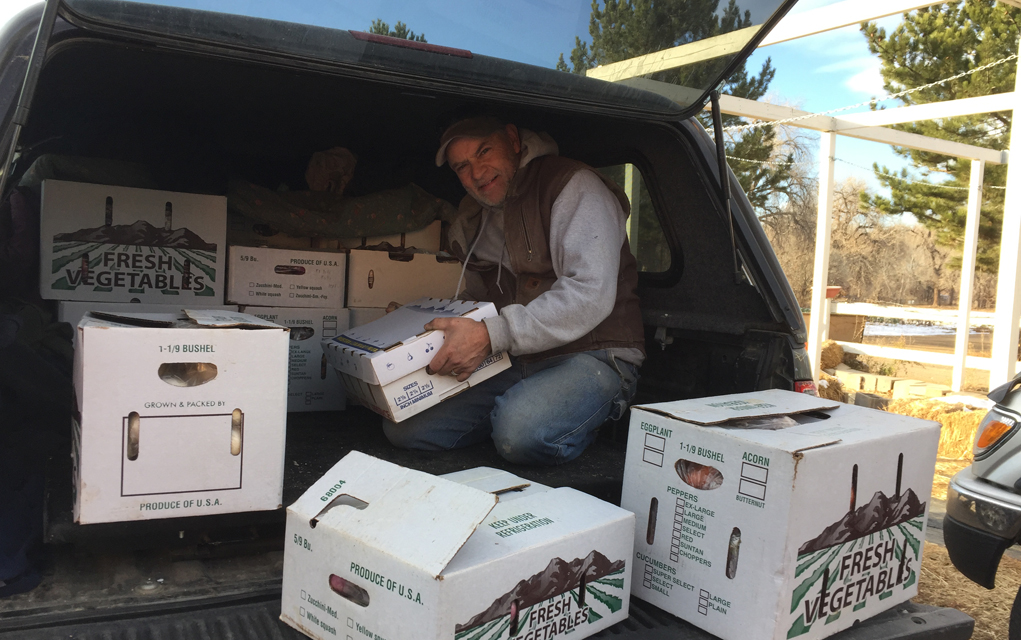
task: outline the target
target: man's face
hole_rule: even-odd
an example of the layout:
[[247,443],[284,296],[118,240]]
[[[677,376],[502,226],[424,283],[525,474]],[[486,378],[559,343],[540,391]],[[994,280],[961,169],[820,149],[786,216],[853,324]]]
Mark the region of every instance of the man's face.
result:
[[448,163],[455,172],[468,193],[479,202],[488,206],[500,206],[505,202],[511,182],[518,168],[521,147],[517,129],[514,125],[506,125],[505,130],[497,131],[483,138],[461,137],[450,142],[446,151]]

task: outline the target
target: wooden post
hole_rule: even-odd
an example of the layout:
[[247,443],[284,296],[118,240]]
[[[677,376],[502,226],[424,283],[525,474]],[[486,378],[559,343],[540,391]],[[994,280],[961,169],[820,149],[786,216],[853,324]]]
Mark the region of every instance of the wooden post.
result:
[[981,160],[972,160],[969,195],[962,260],[957,333],[955,345],[955,361],[951,388],[955,391],[961,391],[963,387],[970,331],[970,314],[973,301],[973,288],[977,249],[978,232],[982,201],[985,162]]
[[828,307],[826,294],[831,243],[832,213],[834,194],[834,166],[836,134],[832,132],[825,132],[821,135],[818,210],[814,269],[813,277],[810,325],[808,329],[808,352],[814,376],[817,382],[821,370],[820,366],[821,348],[827,320],[825,316]]

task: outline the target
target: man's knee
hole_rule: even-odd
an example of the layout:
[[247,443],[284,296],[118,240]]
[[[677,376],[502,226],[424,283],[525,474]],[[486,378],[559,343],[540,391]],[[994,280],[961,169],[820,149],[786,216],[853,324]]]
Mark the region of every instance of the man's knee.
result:
[[492,438],[499,455],[509,462],[524,465],[556,465],[559,461],[557,455],[558,447],[551,443],[545,442],[536,430],[522,429],[516,429],[498,428],[494,425]]
[[393,446],[404,449],[417,449],[422,447],[415,446],[418,439],[414,436],[414,431],[400,424],[397,424],[384,419],[382,422],[385,436]]

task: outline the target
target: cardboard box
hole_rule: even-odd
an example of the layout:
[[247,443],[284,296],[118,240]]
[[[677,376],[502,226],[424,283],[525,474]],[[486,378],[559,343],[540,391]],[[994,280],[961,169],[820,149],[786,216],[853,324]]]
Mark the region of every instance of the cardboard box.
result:
[[41,263],[40,294],[46,299],[175,304],[185,307],[198,307],[222,302],[225,265],[226,198],[222,197],[49,180],[42,184],[41,221]]
[[386,309],[373,307],[371,308],[359,308],[354,307],[349,308],[350,316],[350,327],[357,327],[376,320],[386,315]]
[[357,398],[368,407],[392,421],[399,422],[443,401],[472,386],[510,367],[509,357],[503,353],[491,354],[464,383],[449,375],[430,375],[424,370],[444,341],[443,331],[424,331],[424,325],[436,317],[462,317],[478,320],[498,314],[493,303],[423,298],[407,304],[371,323],[350,329],[335,338],[322,342],[329,363],[339,371],[349,396]]
[[349,328],[349,317],[348,310],[277,308],[254,307],[246,311],[257,317],[289,328],[288,395],[287,412],[334,411],[346,409],[346,393],[343,384],[335,370],[329,365],[321,345],[323,340],[334,337]]
[[352,637],[481,640],[567,637],[582,639],[627,618],[634,524],[634,514],[570,488],[550,489],[494,469],[477,469],[441,478],[394,465],[354,451],[339,462],[288,509],[281,612],[281,620],[315,639]]
[[455,297],[459,291],[455,292],[461,273],[461,265],[456,259],[427,254],[402,254],[365,250],[352,250],[349,255],[347,301],[347,307],[369,307],[386,308],[390,302],[405,304],[422,297],[445,298]]
[[387,248],[402,250],[414,249],[425,252],[436,253],[441,250],[441,221],[437,220],[429,225],[416,231],[406,233],[356,238],[339,238],[340,245],[349,249],[362,249],[383,246]]
[[[636,514],[636,571],[631,593],[726,640],[815,639],[834,634],[916,595],[940,424],[785,391],[772,390],[633,407],[621,504]],[[776,428],[741,428],[733,419],[768,417]]]
[[[103,303],[93,302],[61,301],[57,304],[57,321],[66,322],[76,327],[87,312],[95,310],[104,313],[144,313],[177,314],[181,313],[183,309],[178,305],[131,303]],[[235,311],[239,310],[237,305],[210,305],[202,308],[206,310]],[[73,339],[77,346],[77,330]]]
[[281,508],[286,414],[288,330],[250,315],[217,311],[188,311],[181,314],[88,314],[77,327],[79,349],[75,352],[74,380],[79,418],[74,425],[73,448],[75,490],[74,519],[81,524],[164,518]]
[[344,253],[278,249],[262,247],[231,246],[227,291],[227,302],[248,306],[261,306],[340,309],[344,307],[346,257]]

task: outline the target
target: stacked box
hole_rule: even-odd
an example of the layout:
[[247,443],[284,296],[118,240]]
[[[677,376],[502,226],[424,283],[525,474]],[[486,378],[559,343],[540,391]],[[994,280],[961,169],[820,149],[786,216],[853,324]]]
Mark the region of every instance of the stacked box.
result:
[[321,345],[322,339],[334,337],[349,328],[349,312],[344,306],[346,259],[345,252],[318,251],[280,248],[236,246],[230,246],[230,267],[227,290],[227,300],[241,304],[248,313],[290,327],[291,333],[288,385],[288,412],[297,412],[342,410],[346,408],[346,392],[338,376],[329,370]]
[[249,306],[340,309],[344,307],[346,259],[345,253],[253,247],[230,246],[230,266],[227,290],[227,302]]
[[289,328],[290,346],[288,380],[288,412],[333,411],[346,409],[346,393],[338,375],[329,364],[321,345],[322,341],[333,338],[349,328],[348,309],[316,309],[253,307],[246,310],[255,316]]
[[405,304],[423,297],[442,298],[453,298],[461,291],[456,291],[461,274],[461,264],[455,259],[431,254],[419,253],[409,254],[367,250],[352,250],[349,255],[347,301],[347,306],[351,308],[385,308],[392,302]]
[[90,312],[77,327],[79,349],[75,352],[74,379],[78,414],[73,433],[74,519],[81,524],[164,518],[275,509],[281,507],[286,419],[287,329],[249,315],[222,311],[188,311],[177,314],[111,313]]
[[222,197],[52,180],[45,180],[42,185],[40,228],[41,296],[46,299],[167,304],[193,308],[221,304],[224,292],[226,199]]
[[917,594],[940,424],[933,422],[825,400],[805,394],[773,390],[632,407],[621,505],[637,514],[633,594],[725,640],[814,640],[838,632]]

